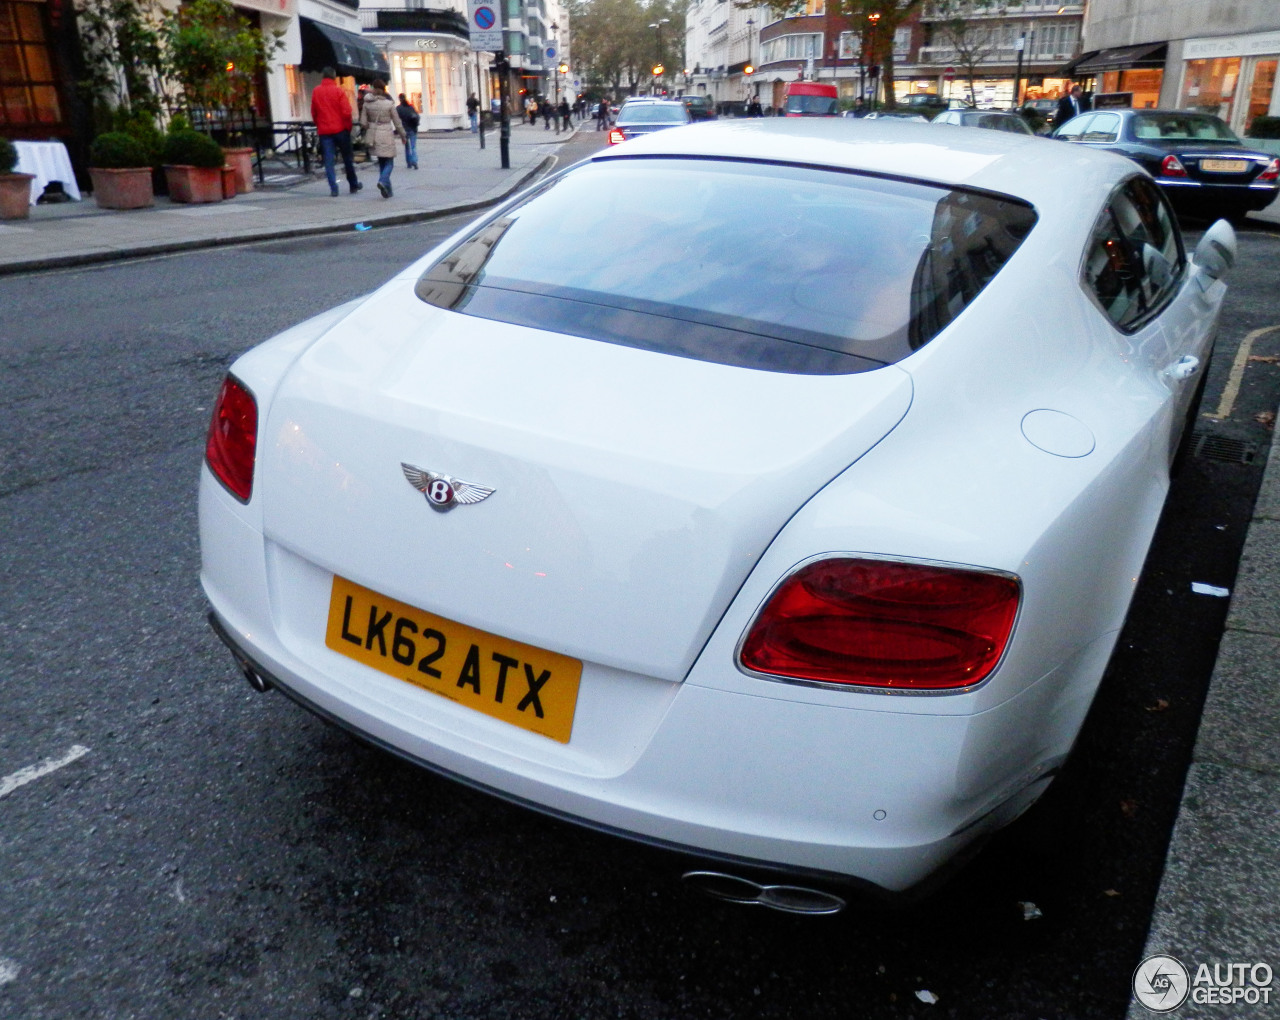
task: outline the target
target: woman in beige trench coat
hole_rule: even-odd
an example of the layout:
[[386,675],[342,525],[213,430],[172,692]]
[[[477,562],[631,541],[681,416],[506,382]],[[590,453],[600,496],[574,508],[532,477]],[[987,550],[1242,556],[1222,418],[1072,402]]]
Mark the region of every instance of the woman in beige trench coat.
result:
[[396,149],[397,138],[404,142],[405,133],[394,102],[387,92],[385,80],[375,79],[372,83],[372,90],[363,103],[360,114],[360,123],[364,131],[364,141],[370,152],[377,157],[379,168],[378,189],[383,198],[390,198],[392,194],[391,177]]

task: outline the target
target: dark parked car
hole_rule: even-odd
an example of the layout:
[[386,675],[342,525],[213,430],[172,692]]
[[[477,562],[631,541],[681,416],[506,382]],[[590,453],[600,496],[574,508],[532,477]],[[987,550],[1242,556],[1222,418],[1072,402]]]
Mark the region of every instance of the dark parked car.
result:
[[958,126],[975,127],[1030,135],[1034,133],[1021,116],[1009,113],[970,109],[960,110],[945,110],[932,119],[933,124],[948,124]]
[[1089,111],[1068,121],[1053,132],[1055,138],[1124,154],[1146,169],[1179,211],[1240,221],[1248,211],[1262,210],[1276,199],[1280,186],[1280,160],[1268,153],[1247,149],[1222,120],[1210,114],[1185,111],[1125,110]]
[[918,113],[930,118],[939,113],[948,109],[949,102],[934,93],[913,93],[902,98],[898,104],[899,108],[904,109],[912,113]]
[[711,97],[704,95],[687,95],[680,98],[694,121],[716,119],[717,115],[714,101]]

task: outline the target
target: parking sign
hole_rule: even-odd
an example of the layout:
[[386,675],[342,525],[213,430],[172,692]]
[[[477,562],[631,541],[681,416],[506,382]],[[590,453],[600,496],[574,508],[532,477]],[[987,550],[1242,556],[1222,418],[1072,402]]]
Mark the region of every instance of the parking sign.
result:
[[503,33],[498,9],[494,0],[468,0],[470,49],[477,51],[489,51],[498,52],[504,50]]

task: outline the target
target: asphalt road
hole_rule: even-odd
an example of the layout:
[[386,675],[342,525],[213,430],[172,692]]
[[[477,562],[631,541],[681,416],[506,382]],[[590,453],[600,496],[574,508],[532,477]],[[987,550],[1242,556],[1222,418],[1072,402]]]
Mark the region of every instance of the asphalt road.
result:
[[[449,230],[447,221],[0,280],[0,695],[0,975],[0,1018],[107,1018],[627,1018],[1103,1018],[1123,1015],[1227,602],[1190,593],[1192,580],[1230,587],[1271,432],[1255,415],[1276,409],[1280,366],[1252,360],[1226,419],[1200,423],[1217,442],[1189,459],[1176,483],[1125,634],[1071,764],[1046,799],[929,902],[895,911],[861,905],[834,919],[800,919],[721,904],[680,887],[669,856],[546,819],[413,769],[324,726],[281,696],[253,694],[203,620],[194,498],[209,408],[224,370],[247,347],[308,315],[371,289]],[[1240,340],[1277,320],[1273,282],[1280,236],[1246,231],[1203,409],[1217,410]],[[21,769],[49,761],[63,766],[13,788]],[[1258,339],[1254,355],[1280,355],[1280,333]]]

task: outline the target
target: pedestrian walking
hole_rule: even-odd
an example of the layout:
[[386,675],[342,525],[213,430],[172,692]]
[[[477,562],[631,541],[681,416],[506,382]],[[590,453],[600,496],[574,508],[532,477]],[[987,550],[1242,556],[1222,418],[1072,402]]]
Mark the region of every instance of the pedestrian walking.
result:
[[609,107],[607,100],[602,99],[599,104],[597,114],[597,130],[607,130],[610,124]]
[[536,99],[531,98],[526,101],[526,113],[529,118],[529,124],[532,126],[536,125],[538,106]]
[[321,153],[331,197],[338,197],[339,193],[335,169],[335,155],[340,152],[351,195],[361,190],[363,184],[356,178],[351,138],[353,119],[350,101],[346,93],[336,84],[336,72],[331,66],[322,69],[322,81],[313,93],[311,104],[312,121],[316,124]]
[[[543,116],[544,120],[544,130],[550,130],[554,112],[553,105],[548,101],[544,99],[539,105],[539,109]],[[558,119],[557,120],[557,134],[559,130]]]
[[1091,109],[1089,98],[1083,94],[1082,88],[1077,84],[1072,86],[1069,92],[1059,99],[1054,122],[1055,127],[1061,126],[1074,117]]
[[563,98],[560,103],[558,110],[561,121],[566,132],[571,126],[571,110],[567,98]]
[[387,93],[385,80],[374,79],[371,90],[362,106],[360,122],[365,131],[365,141],[371,154],[377,158],[379,167],[378,189],[384,199],[392,197],[391,177],[396,149],[396,139],[406,140],[405,130],[400,120],[395,104]]
[[420,116],[417,110],[407,99],[404,93],[398,95],[400,101],[396,109],[405,133],[405,152],[406,164],[409,169],[418,169],[418,162],[416,149],[417,145]]
[[478,119],[480,103],[475,93],[469,95],[466,103],[470,125],[471,133],[478,133]]

